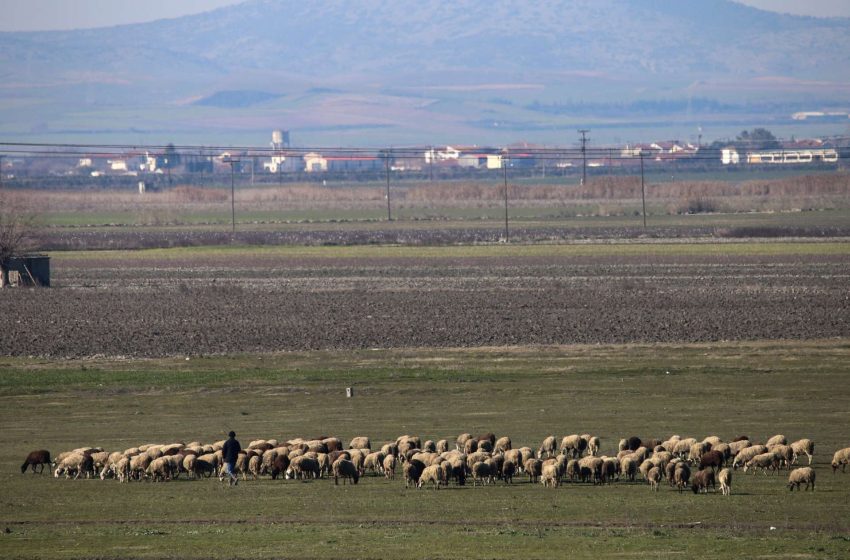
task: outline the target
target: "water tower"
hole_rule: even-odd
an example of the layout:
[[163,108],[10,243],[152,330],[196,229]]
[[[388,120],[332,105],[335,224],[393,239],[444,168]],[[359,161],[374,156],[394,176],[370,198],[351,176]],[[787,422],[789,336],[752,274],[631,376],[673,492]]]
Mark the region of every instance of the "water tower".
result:
[[272,131],[272,147],[276,150],[280,150],[284,148],[288,148],[290,145],[290,135],[289,131],[277,129]]

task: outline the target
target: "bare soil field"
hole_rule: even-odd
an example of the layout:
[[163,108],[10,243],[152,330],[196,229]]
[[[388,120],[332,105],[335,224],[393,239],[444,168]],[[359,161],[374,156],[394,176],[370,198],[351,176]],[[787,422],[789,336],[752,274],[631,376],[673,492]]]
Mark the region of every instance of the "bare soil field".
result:
[[452,256],[420,258],[412,247],[400,256],[347,258],[280,253],[262,255],[254,250],[213,252],[188,258],[145,257],[145,253],[121,252],[114,258],[83,253],[54,258],[54,287],[48,290],[3,290],[0,303],[10,328],[0,329],[0,355],[68,357],[201,355],[299,350],[423,347],[463,347],[599,343],[705,342],[730,340],[813,339],[850,336],[850,257],[845,250],[831,254],[768,252],[761,254],[696,254],[631,252],[578,256],[552,255],[489,257]]

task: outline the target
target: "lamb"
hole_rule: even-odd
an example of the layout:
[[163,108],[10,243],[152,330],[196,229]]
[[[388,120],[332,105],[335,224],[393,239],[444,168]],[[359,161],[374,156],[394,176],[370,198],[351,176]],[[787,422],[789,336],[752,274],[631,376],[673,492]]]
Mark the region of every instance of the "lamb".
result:
[[332,467],[334,479],[334,484],[338,485],[339,478],[343,478],[344,485],[348,479],[351,480],[353,484],[357,484],[359,480],[360,474],[355,465],[349,460],[343,459],[339,459],[335,462],[334,462]]
[[544,487],[550,487],[555,488],[561,483],[558,475],[557,466],[555,463],[543,465],[541,472],[540,481]]
[[21,467],[21,473],[24,474],[29,466],[34,474],[36,473],[36,466],[40,466],[39,474],[43,473],[45,465],[50,466],[51,462],[50,454],[48,450],[36,450],[29,453]]
[[383,460],[382,468],[384,474],[387,479],[393,480],[395,477],[395,472],[397,461],[395,455],[386,455]]
[[443,471],[439,464],[426,467],[419,478],[418,484],[418,488],[421,489],[423,484],[427,482],[433,482],[435,490],[438,490],[441,484],[443,484]]
[[578,435],[574,434],[563,437],[560,446],[560,452],[563,454],[567,454],[571,457],[576,458],[580,457],[581,455],[587,447],[587,442]]
[[360,436],[352,439],[349,446],[349,449],[371,449],[371,443],[369,438],[364,436]]
[[790,444],[793,452],[792,464],[796,464],[799,455],[805,454],[808,459],[808,464],[811,465],[813,460],[814,444],[810,439],[801,439]]
[[731,495],[732,477],[732,470],[728,468],[724,468],[718,473],[717,480],[720,484],[722,495]]
[[649,483],[652,490],[657,492],[661,478],[661,471],[658,467],[654,467],[649,470],[647,475],[647,479]]
[[850,448],[845,448],[837,450],[834,454],[831,464],[833,471],[833,475],[838,469],[840,465],[842,473],[846,472],[846,466],[850,461]]
[[556,438],[553,436],[547,436],[543,441],[537,453],[538,457],[544,458],[544,454],[547,457],[551,457],[555,455],[556,447]]
[[694,476],[693,482],[691,487],[693,492],[697,494],[701,492],[707,493],[709,485],[715,492],[716,490],[715,474],[713,470],[709,469],[705,469],[697,472]]
[[788,485],[789,491],[793,491],[795,487],[799,492],[801,484],[805,483],[805,490],[811,489],[813,492],[815,489],[815,471],[810,467],[795,468],[791,473],[790,472]]

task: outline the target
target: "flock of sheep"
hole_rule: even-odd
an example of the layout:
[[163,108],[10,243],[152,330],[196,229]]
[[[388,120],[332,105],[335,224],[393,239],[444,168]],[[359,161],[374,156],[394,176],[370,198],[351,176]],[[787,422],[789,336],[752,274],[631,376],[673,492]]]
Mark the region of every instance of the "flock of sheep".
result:
[[[430,484],[436,489],[451,483],[463,485],[471,480],[473,486],[492,484],[499,480],[509,484],[520,475],[554,489],[566,481],[604,484],[622,480],[635,481],[639,475],[656,491],[663,479],[680,491],[690,487],[695,494],[719,487],[724,495],[731,494],[733,470],[740,468],[745,472],[789,470],[788,489],[815,488],[815,472],[811,466],[791,468],[804,456],[812,464],[814,445],[810,439],[802,439],[789,444],[785,436],[777,435],[760,445],[743,436],[726,443],[714,435],[701,440],[673,436],[665,441],[632,437],[620,440],[616,455],[600,456],[600,438],[586,434],[565,436],[559,443],[553,435],[545,438],[537,450],[529,447],[514,448],[510,438],[487,434],[476,437],[466,433],[457,437],[452,446],[448,440],[423,441],[417,436],[402,436],[373,452],[369,437],[354,437],[346,447],[339,438],[295,439],[281,443],[274,439],[252,441],[239,455],[235,471],[245,479],[265,476],[298,479],[333,477],[335,483],[350,481],[355,484],[367,473],[393,479],[399,471],[407,486],[421,487]],[[61,453],[52,459],[48,450],[31,451],[20,469],[41,472],[49,465],[56,478],[97,477],[125,482],[136,480],[168,481],[184,475],[188,478],[222,476],[222,441],[205,445],[199,442],[144,445],[112,453],[96,447],[85,447]],[[834,472],[850,463],[850,447],[836,451],[831,464]]]

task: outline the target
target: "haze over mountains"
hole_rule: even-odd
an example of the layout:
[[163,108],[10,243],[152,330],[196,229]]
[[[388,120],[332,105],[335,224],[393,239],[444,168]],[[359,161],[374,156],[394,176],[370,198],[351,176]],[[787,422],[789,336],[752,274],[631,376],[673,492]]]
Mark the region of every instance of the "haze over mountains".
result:
[[[349,1],[250,0],[242,4],[194,16],[119,27],[60,32],[0,33],[0,137],[7,139],[56,139],[95,142],[125,138],[133,142],[263,143],[272,128],[292,128],[295,141],[323,144],[376,144],[454,141],[496,142],[510,140],[552,141],[579,126],[593,126],[603,136],[627,138],[640,130],[694,135],[699,125],[720,136],[754,122],[797,131],[789,115],[796,111],[849,108],[850,102],[850,18],[809,18],[768,13],[725,0],[542,0],[531,3],[497,0]],[[844,133],[847,123],[822,124],[831,133]]]

